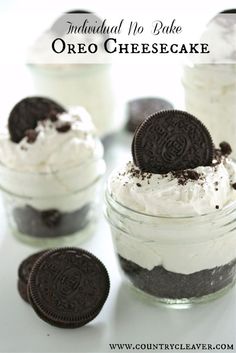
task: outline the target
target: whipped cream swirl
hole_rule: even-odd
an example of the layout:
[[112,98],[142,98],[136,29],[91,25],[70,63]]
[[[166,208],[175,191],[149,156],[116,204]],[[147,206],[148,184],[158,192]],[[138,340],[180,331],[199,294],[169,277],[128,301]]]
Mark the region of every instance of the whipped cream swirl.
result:
[[[65,169],[68,167],[78,166],[94,156],[102,154],[102,145],[97,149],[97,143],[95,137],[95,129],[92,123],[89,115],[85,109],[81,107],[72,108],[68,113],[59,114],[56,123],[49,120],[39,121],[35,130],[37,134],[37,138],[33,143],[29,141],[27,137],[23,138],[19,143],[15,143],[10,140],[9,134],[0,135],[0,161],[3,165],[16,171],[48,173]],[[66,123],[70,125],[69,130],[65,132],[59,132],[56,127]]]
[[186,171],[187,176],[184,180],[184,173],[181,177],[171,172],[163,175],[159,174],[143,173],[131,162],[129,162],[119,170],[113,172],[109,179],[108,186],[111,194],[114,199],[125,206],[133,210],[143,213],[156,216],[190,216],[206,214],[217,211],[217,209],[221,209],[232,200],[236,199],[236,191],[232,186],[236,181],[236,166],[231,159],[222,156],[220,163],[210,166],[200,166],[190,171]]

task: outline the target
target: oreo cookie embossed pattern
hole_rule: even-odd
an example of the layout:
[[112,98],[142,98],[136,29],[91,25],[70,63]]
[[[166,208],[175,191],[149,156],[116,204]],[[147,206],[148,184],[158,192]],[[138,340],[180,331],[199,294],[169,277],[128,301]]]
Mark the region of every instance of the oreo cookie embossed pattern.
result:
[[40,318],[52,325],[64,328],[74,328],[82,326],[95,318],[101,310],[108,296],[110,286],[109,277],[106,268],[99,259],[87,251],[77,248],[61,248],[49,251],[42,255],[35,264],[30,275],[28,287],[28,293],[32,307]]
[[189,168],[194,168],[200,165],[203,166],[210,165],[213,157],[213,144],[210,134],[200,121],[188,113],[180,111],[173,111],[169,110],[160,112],[149,117],[144,122],[137,130],[134,137],[133,147],[135,164],[143,171],[162,174],[177,170],[181,170]]

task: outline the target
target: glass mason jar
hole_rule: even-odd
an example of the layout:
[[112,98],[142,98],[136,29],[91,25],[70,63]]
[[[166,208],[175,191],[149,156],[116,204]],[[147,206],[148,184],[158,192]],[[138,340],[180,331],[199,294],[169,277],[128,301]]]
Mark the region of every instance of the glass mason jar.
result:
[[126,117],[124,99],[121,90],[116,89],[112,77],[112,64],[54,64],[42,65],[30,64],[28,66],[32,78],[35,91],[37,95],[49,96],[67,107],[80,105],[84,107],[91,115],[99,137],[102,137],[118,130],[124,126]]
[[109,190],[106,191],[106,216],[110,225],[114,245],[119,261],[120,266],[125,277],[136,289],[154,302],[162,302],[168,304],[188,304],[208,301],[216,298],[224,293],[235,284],[236,276],[236,201],[215,213],[205,215],[188,217],[162,217],[149,215],[135,211],[122,205],[113,198]]
[[48,173],[21,172],[10,169],[0,164],[0,184],[9,225],[15,236],[22,241],[33,245],[45,247],[53,245],[64,244],[74,242],[81,242],[86,237],[92,233],[92,226],[95,219],[96,204],[99,197],[99,191],[102,177],[105,171],[105,163],[102,156],[97,156],[83,163],[64,170]]
[[226,141],[231,144],[233,151],[233,157],[236,158],[236,141],[235,137],[236,133],[236,64],[189,64],[191,63],[185,65],[182,79],[185,95],[185,104],[186,110],[194,115],[204,123],[211,133],[213,140],[217,146],[221,141]]

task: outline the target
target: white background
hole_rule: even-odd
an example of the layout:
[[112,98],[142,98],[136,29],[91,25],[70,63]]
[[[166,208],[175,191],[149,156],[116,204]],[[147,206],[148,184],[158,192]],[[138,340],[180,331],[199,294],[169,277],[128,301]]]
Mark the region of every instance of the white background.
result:
[[[227,343],[234,343],[236,352],[236,289],[217,301],[183,310],[170,309],[162,306],[154,306],[141,300],[122,282],[113,249],[109,229],[101,214],[95,236],[83,246],[98,256],[107,267],[111,278],[111,290],[108,300],[99,316],[90,324],[82,328],[74,330],[64,330],[51,327],[39,319],[30,308],[20,298],[16,290],[17,268],[22,259],[36,250],[15,241],[5,223],[5,215],[1,204],[0,259],[0,352],[110,352],[108,343]],[[0,36],[1,54],[0,77],[1,86],[0,121],[1,126],[5,125],[9,111],[18,100],[26,95],[33,94],[30,78],[22,63],[21,50],[37,31],[41,22],[50,23],[49,18],[56,18],[61,11],[79,8],[90,9],[96,12],[109,11],[118,11],[122,14],[140,12],[144,15],[151,12],[157,16],[160,11],[180,11],[190,18],[199,18],[200,23],[205,23],[220,10],[236,6],[235,1],[147,1],[138,3],[137,1],[78,1],[5,1],[0,2]],[[140,95],[153,94],[166,97],[178,107],[183,107],[183,94],[180,81],[181,67],[178,63],[167,66],[160,65],[157,60],[156,65],[151,67],[145,64],[140,68],[135,65],[122,65],[117,67],[114,74],[117,84],[125,92],[127,99]],[[119,135],[116,144],[108,150],[109,170],[127,155],[128,151],[124,146],[127,136]],[[28,24],[32,22],[32,15],[36,12],[41,20],[35,23],[35,29],[29,30]],[[20,17],[18,23],[11,20],[16,14]]]

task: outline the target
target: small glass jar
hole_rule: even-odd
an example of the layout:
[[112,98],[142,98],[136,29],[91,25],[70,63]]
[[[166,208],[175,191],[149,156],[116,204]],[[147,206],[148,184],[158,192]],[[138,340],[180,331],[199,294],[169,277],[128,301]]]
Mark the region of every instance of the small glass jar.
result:
[[106,195],[106,216],[110,224],[114,245],[122,271],[128,281],[140,292],[146,297],[155,302],[162,302],[168,304],[189,304],[207,301],[219,297],[235,284],[236,276],[236,201],[215,213],[205,215],[188,217],[164,217],[154,216],[138,212],[126,207],[115,200],[108,189]]
[[37,95],[49,96],[67,107],[80,105],[86,109],[92,117],[94,125],[96,126],[98,136],[101,137],[114,132],[120,129],[124,126],[126,118],[124,98],[121,90],[118,90],[114,84],[112,76],[112,64],[56,64],[40,65],[32,64],[28,66],[32,78],[35,91]]
[[236,111],[236,64],[189,64],[184,65],[184,70],[182,80],[185,96],[185,104],[186,110],[194,115],[201,120],[209,130],[216,145],[223,141],[227,141],[231,144],[233,152],[233,157],[236,158],[236,141],[235,137],[236,133],[236,121],[235,117]]
[[35,246],[46,247],[54,245],[63,244],[79,243],[92,233],[92,228],[95,218],[96,204],[100,195],[99,191],[101,183],[102,177],[105,171],[105,163],[101,155],[83,163],[64,170],[48,173],[19,172],[8,168],[0,164],[0,185],[2,192],[9,225],[15,236],[20,240]]

